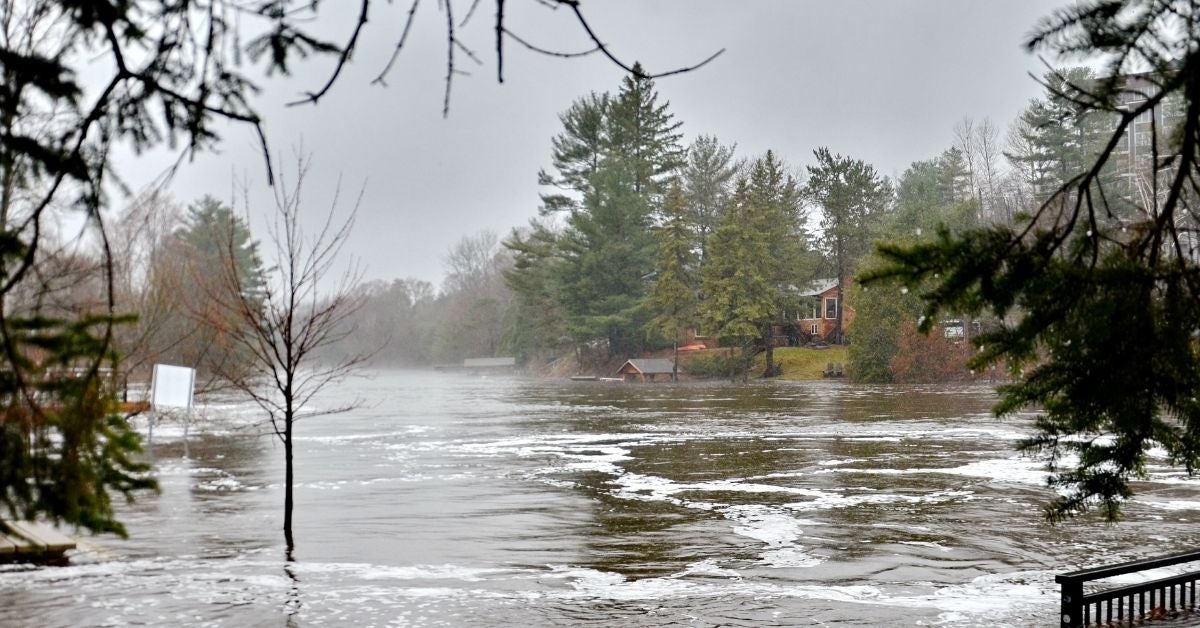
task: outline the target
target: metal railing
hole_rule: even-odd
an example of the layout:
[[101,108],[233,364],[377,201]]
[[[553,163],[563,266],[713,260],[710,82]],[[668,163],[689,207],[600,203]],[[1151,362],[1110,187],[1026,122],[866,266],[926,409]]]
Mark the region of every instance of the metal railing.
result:
[[1181,574],[1140,583],[1112,588],[1085,594],[1084,583],[1091,581],[1131,573],[1150,570],[1200,560],[1200,551],[1193,551],[1163,557],[1133,561],[1111,566],[1088,569],[1057,575],[1055,579],[1061,587],[1061,628],[1072,628],[1095,625],[1114,625],[1139,623],[1149,619],[1160,619],[1179,612],[1197,608],[1196,583],[1200,578],[1200,571]]

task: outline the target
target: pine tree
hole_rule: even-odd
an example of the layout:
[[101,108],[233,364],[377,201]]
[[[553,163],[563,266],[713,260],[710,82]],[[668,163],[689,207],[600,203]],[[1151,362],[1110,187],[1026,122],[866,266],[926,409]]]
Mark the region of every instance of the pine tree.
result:
[[760,229],[763,218],[752,203],[749,182],[743,178],[737,182],[735,192],[712,237],[712,256],[703,269],[702,291],[705,297],[700,310],[706,327],[724,343],[740,347],[742,353],[741,378],[746,381],[753,344],[762,337],[764,324],[775,319],[778,289],[760,266],[769,258],[769,246]]
[[740,166],[733,159],[735,146],[722,146],[714,136],[701,135],[692,143],[687,152],[687,161],[681,173],[683,190],[686,200],[687,219],[695,233],[695,239],[701,267],[706,262],[708,253],[708,240],[716,226],[724,209],[728,205],[733,179]]
[[680,143],[682,122],[676,121],[669,109],[669,102],[659,103],[654,81],[643,77],[641,66],[634,64],[634,75],[624,77],[618,93],[612,100],[609,116],[609,154],[620,156],[631,170],[633,190],[638,194],[654,195],[660,193],[660,185],[664,176],[671,174],[684,165],[686,154]]
[[[661,205],[662,185],[683,164],[684,152],[680,145],[679,122],[674,120],[667,103],[659,103],[653,82],[638,72],[624,79],[616,96],[593,94],[576,102],[561,118],[565,129],[554,141],[552,157],[557,175],[540,174],[540,183],[569,189],[573,195],[543,194],[543,210],[569,209],[564,231],[554,244],[557,251],[553,271],[556,299],[571,334],[581,343],[605,337],[611,356],[632,355],[643,348],[648,317],[646,294],[656,255],[656,243],[651,231],[653,211]],[[520,277],[543,274],[532,267],[535,258],[527,258],[528,263],[513,275],[510,285],[527,300],[536,299],[539,290]]]
[[775,373],[772,325],[782,321],[783,312],[794,308],[791,286],[797,283],[797,278],[809,276],[810,270],[806,255],[808,249],[801,189],[795,178],[785,172],[785,167],[769,149],[764,156],[755,161],[750,170],[748,197],[755,216],[755,227],[765,246],[766,256],[758,262],[759,272],[764,275],[774,288],[774,312],[772,318],[761,322],[766,354],[764,375],[771,376]]
[[838,283],[836,338],[840,343],[843,338],[845,281],[856,268],[858,261],[867,254],[876,238],[880,221],[888,209],[891,197],[891,188],[887,180],[877,174],[874,168],[862,161],[831,154],[827,147],[814,150],[817,166],[808,166],[809,180],[806,190],[807,197],[822,209],[821,241],[825,256],[831,261]]
[[543,215],[564,211],[576,211],[580,209],[579,197],[588,192],[590,177],[599,167],[608,149],[609,141],[608,116],[610,105],[610,95],[592,92],[576,100],[569,109],[559,115],[564,130],[552,139],[551,160],[556,176],[543,170],[538,173],[538,185],[555,187],[556,191],[541,194],[542,206],[538,211]]
[[634,163],[610,156],[592,179],[592,189],[584,198],[584,210],[571,215],[560,243],[563,261],[558,273],[559,299],[566,313],[569,327],[577,339],[607,338],[610,357],[633,355],[640,351],[644,336],[641,329],[648,319],[644,307],[647,279],[654,269],[655,241],[650,230],[651,220],[648,199],[636,190],[636,171]]
[[665,223],[655,231],[658,247],[658,260],[655,273],[655,281],[648,297],[649,305],[655,316],[651,323],[652,327],[675,341],[679,340],[683,330],[696,323],[698,296],[697,257],[692,247],[692,234],[687,220],[685,199],[681,188],[676,184],[669,189],[662,212]]
[[186,246],[200,275],[211,274],[214,268],[219,268],[230,257],[236,269],[239,281],[249,295],[261,295],[265,284],[265,272],[259,252],[259,244],[253,237],[245,220],[234,213],[232,209],[210,196],[205,196],[188,207],[184,226],[178,233],[179,241]]
[[[942,230],[932,242],[880,247],[888,265],[864,277],[864,281],[895,280],[922,294],[926,329],[942,310],[993,314],[1003,324],[977,338],[973,368],[1008,365],[1016,381],[1000,389],[999,416],[1034,409],[1034,435],[1018,444],[1022,451],[1043,455],[1057,496],[1045,509],[1052,522],[1097,508],[1107,520],[1116,520],[1133,492],[1132,481],[1145,475],[1151,449],[1161,448],[1170,462],[1192,473],[1200,466],[1200,358],[1195,335],[1200,326],[1200,268],[1186,247],[1196,196],[1193,184],[1200,172],[1200,37],[1194,29],[1180,29],[1179,17],[1195,13],[1191,2],[1128,0],[1077,3],[1041,23],[1029,46],[1053,55],[1097,54],[1103,67],[1091,81],[1058,90],[1071,97],[1044,105],[1039,121],[1026,120],[1025,131],[1037,133],[1030,157],[1047,164],[1045,201],[1013,229],[993,225],[958,233]],[[1177,98],[1182,115],[1179,126],[1151,138],[1166,159],[1152,165],[1151,180],[1162,180],[1162,193],[1130,206],[1115,198],[1108,180],[1125,133],[1141,118],[1148,118]],[[1125,85],[1130,69],[1145,71],[1149,88],[1131,103]],[[1093,130],[1104,141],[1097,152],[1089,140]]]
[[513,293],[516,307],[511,309],[512,315],[506,322],[504,335],[501,344],[503,351],[524,358],[558,351],[569,345],[571,339],[560,300],[561,288],[558,284],[563,260],[559,234],[542,222],[534,220],[526,230],[516,230],[502,243],[513,255],[512,267],[504,271],[504,279]]

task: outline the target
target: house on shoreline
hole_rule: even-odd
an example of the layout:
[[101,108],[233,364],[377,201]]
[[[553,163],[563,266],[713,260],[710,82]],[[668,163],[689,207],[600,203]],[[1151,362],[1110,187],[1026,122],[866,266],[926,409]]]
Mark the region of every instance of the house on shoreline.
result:
[[851,284],[848,280],[844,282],[840,302],[837,279],[827,278],[815,280],[797,289],[797,295],[800,301],[799,308],[795,315],[795,323],[800,334],[806,343],[821,341],[828,344],[842,344],[837,337],[839,307],[842,313],[842,336],[855,318],[855,310],[844,303],[845,293]]
[[[842,336],[855,318],[855,309],[839,301],[837,279],[818,279],[801,286],[791,286],[790,290],[796,300],[796,310],[780,313],[781,320],[772,325],[770,343],[773,347],[798,346],[816,343],[831,344],[842,344],[837,337],[837,320],[840,307],[842,318]],[[717,337],[706,335],[698,325],[685,330],[679,351],[721,347]],[[848,291],[851,282],[847,279],[843,284],[843,292]]]

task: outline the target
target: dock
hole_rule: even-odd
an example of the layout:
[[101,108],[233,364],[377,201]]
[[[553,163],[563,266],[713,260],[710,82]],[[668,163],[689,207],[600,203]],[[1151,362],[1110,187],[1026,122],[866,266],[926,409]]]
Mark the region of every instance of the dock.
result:
[[19,562],[60,563],[65,562],[64,552],[76,548],[76,542],[49,525],[37,522],[19,521],[4,521],[10,531],[6,534],[0,532],[0,563]]

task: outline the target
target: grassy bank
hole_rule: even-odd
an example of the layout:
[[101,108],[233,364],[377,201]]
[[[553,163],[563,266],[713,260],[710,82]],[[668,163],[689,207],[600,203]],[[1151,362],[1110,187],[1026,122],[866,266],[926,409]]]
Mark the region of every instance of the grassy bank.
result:
[[[795,347],[775,348],[775,360],[782,368],[780,379],[791,380],[818,380],[823,378],[822,373],[829,362],[845,364],[848,360],[846,347],[832,347],[825,349],[816,349]],[[729,349],[712,349],[681,354],[680,365],[685,372],[689,372],[689,363],[693,361],[709,362],[715,359],[727,359]],[[761,374],[764,369],[764,356],[761,354],[757,356],[751,371],[752,377]]]
[[[817,349],[798,347],[790,347],[778,348],[774,351],[775,360],[783,368],[779,379],[792,380],[804,380],[823,379],[822,374],[828,363],[840,363],[844,366],[848,361],[847,349],[843,345],[824,349]],[[765,366],[764,357],[761,353],[756,359],[754,372],[761,373]]]

